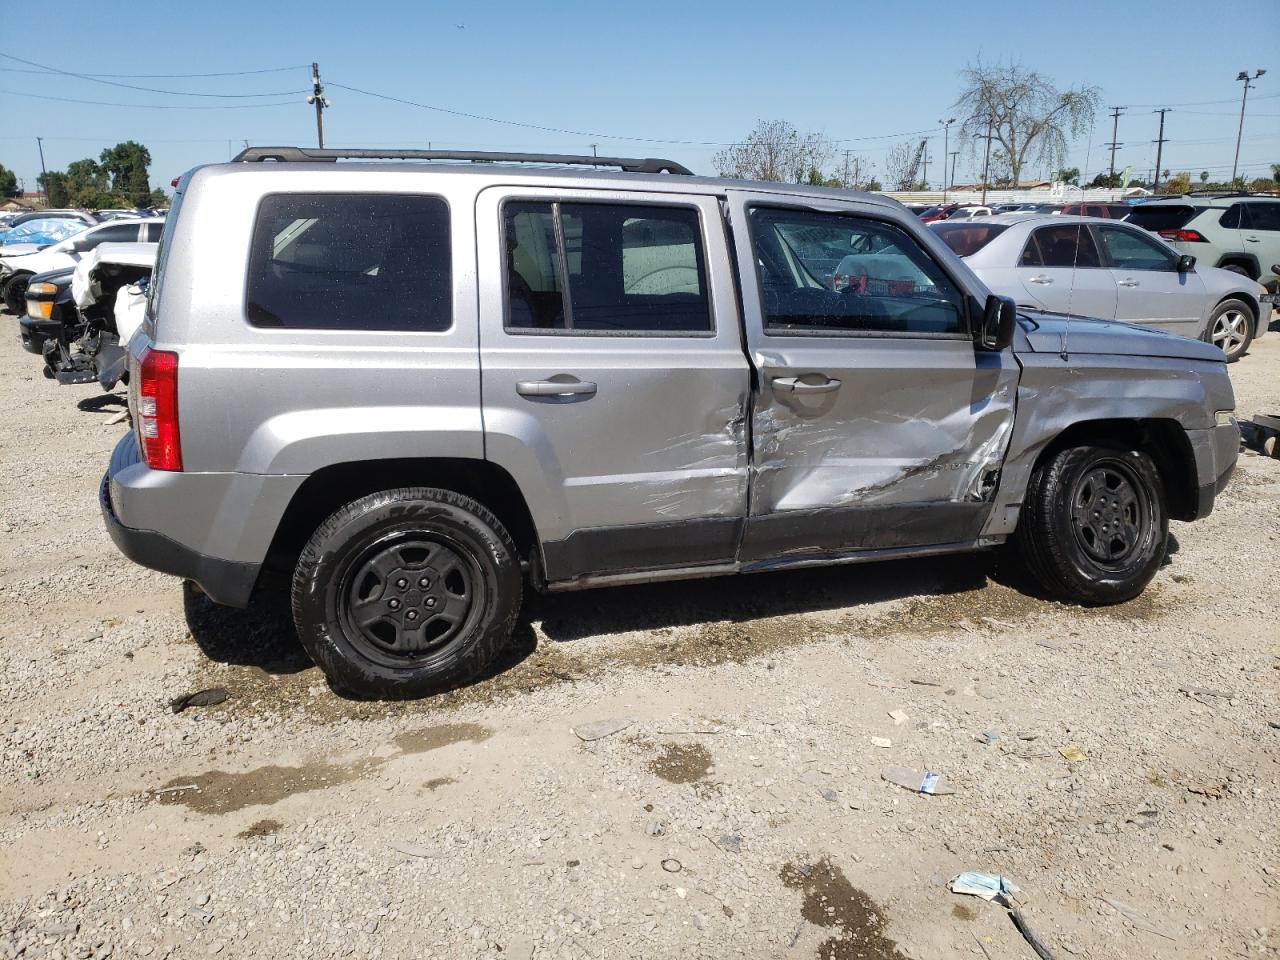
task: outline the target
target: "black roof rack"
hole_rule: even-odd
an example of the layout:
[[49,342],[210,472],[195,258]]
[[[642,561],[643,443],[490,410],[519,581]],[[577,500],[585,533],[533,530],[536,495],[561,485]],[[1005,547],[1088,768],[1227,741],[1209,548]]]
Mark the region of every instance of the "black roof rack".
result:
[[679,175],[693,175],[689,169],[673,161],[656,158],[629,158],[577,155],[436,150],[394,149],[321,149],[290,146],[274,147],[249,147],[239,153],[232,162],[334,162],[340,159],[462,161],[477,163],[520,163],[615,167],[630,173],[665,173]]

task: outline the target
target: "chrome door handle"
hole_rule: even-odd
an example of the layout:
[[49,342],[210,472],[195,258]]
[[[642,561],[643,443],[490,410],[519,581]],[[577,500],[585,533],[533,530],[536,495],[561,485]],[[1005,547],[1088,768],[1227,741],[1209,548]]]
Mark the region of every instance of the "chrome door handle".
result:
[[1248,242],[1260,242],[1260,238],[1253,236],[1249,236],[1244,238]]
[[841,386],[841,381],[837,379],[828,379],[824,382],[815,384],[805,383],[797,377],[774,377],[771,382],[776,389],[789,392],[802,393],[825,393],[837,391]]
[[1141,284],[1139,281],[1131,278],[1127,278],[1123,280],[1117,281],[1118,286],[1125,287],[1137,287]]
[[552,380],[543,380],[539,381],[519,381],[516,386],[517,393],[522,396],[539,397],[569,396],[576,395],[594,395],[597,391],[597,383],[586,381],[560,382]]
[[1043,285],[1052,284],[1053,282],[1053,278],[1043,275],[1033,277],[1029,278],[1029,282]]

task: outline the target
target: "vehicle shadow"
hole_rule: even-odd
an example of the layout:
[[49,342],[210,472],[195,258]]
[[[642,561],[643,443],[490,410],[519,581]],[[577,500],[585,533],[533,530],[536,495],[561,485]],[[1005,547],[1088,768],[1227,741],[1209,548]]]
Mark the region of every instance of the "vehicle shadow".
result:
[[989,557],[969,555],[880,562],[607,588],[578,592],[528,596],[520,622],[539,621],[543,634],[559,644],[595,635],[727,621],[738,623],[780,616],[860,606],[914,596],[962,593],[985,588],[992,565]]
[[192,637],[205,655],[213,661],[231,665],[256,667],[269,674],[293,674],[312,667],[312,661],[300,644],[292,621],[287,591],[262,592],[244,609],[227,607],[215,603],[187,582],[183,583],[183,605],[186,622]]
[[104,412],[118,408],[123,408],[127,406],[127,398],[122,394],[105,393],[79,399],[75,405],[81,412],[96,413]]

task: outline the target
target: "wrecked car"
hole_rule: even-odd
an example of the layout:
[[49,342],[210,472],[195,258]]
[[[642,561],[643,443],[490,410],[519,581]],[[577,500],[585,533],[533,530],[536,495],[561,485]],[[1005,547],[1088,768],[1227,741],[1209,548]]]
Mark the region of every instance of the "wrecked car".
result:
[[149,278],[154,267],[157,243],[102,243],[70,271],[38,275],[27,289],[26,312],[20,323],[23,347],[44,357],[44,375],[64,385],[97,382],[107,391],[128,375],[124,346],[142,324]]
[[896,200],[838,190],[696,177],[672,161],[597,157],[251,148],[230,163],[199,167],[180,179],[141,330],[128,343],[130,430],[115,448],[99,492],[105,526],[120,549],[137,562],[190,580],[216,602],[238,606],[286,581],[301,642],[337,687],[360,697],[415,697],[467,682],[486,668],[510,638],[526,579],[549,591],[993,549],[1011,543],[1046,593],[1077,604],[1115,604],[1140,594],[1165,558],[1169,521],[1204,518],[1234,469],[1240,437],[1223,352],[1209,344],[1127,324],[1017,313]]

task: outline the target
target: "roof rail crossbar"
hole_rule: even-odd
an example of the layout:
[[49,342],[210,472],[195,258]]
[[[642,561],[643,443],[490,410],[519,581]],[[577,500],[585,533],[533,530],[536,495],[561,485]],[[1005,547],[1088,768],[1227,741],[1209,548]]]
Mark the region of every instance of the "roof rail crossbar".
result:
[[612,167],[631,173],[665,173],[679,175],[693,175],[689,169],[673,161],[657,158],[628,158],[599,156],[468,151],[400,149],[321,149],[290,146],[274,147],[249,147],[239,153],[232,162],[334,162],[341,159],[460,161],[475,163],[520,163]]

